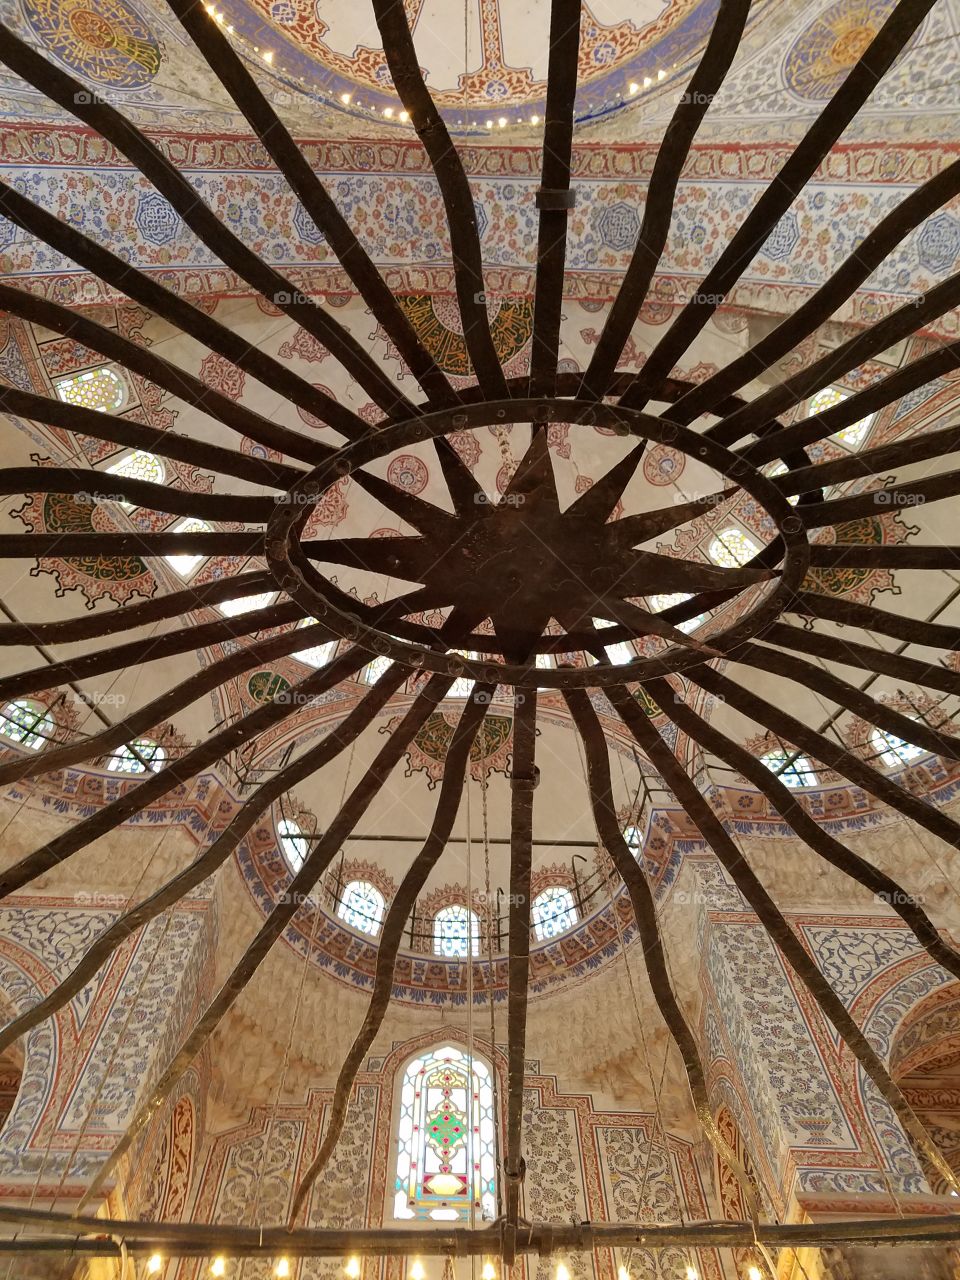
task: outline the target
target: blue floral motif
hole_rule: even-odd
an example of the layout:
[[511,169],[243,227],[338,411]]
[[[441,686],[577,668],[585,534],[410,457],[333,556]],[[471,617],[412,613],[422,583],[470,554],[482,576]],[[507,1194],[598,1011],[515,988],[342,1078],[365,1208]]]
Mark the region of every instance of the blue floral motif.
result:
[[760,250],[763,255],[775,261],[781,261],[789,258],[800,238],[800,233],[797,217],[795,213],[788,211],[781,218]]
[[298,203],[293,213],[293,224],[302,242],[314,245],[318,245],[326,242],[323,234],[303,207]]
[[640,230],[640,217],[635,207],[625,202],[618,202],[603,211],[598,220],[598,232],[603,243],[610,248],[619,251],[630,251],[635,245]]
[[919,233],[917,244],[920,263],[932,273],[941,273],[950,269],[960,254],[960,221],[955,217],[947,213],[940,213],[927,221]]
[[178,238],[182,220],[163,196],[153,192],[146,192],[140,195],[134,215],[136,226],[142,237],[149,243],[160,246],[171,244]]

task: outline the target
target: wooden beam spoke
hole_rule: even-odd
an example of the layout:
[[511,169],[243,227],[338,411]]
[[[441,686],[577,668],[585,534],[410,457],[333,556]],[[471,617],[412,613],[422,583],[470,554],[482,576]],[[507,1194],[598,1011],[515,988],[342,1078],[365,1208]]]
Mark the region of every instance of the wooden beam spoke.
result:
[[148,559],[181,554],[246,556],[263,555],[263,530],[238,532],[210,531],[146,533],[132,532],[33,533],[0,535],[0,559],[70,557],[93,558],[104,556],[138,556]]
[[747,565],[735,567],[718,566],[704,560],[690,560],[634,549],[623,555],[621,561],[612,567],[614,572],[625,562],[626,567],[616,580],[617,592],[626,597],[682,591],[739,591],[756,584],[770,581],[778,576],[777,570]]
[[[324,461],[332,451],[331,446],[273,422],[213,388],[150,349],[129,340],[116,331],[57,303],[0,283],[0,308],[19,318],[69,337],[129,370],[142,376],[232,430],[269,448],[314,465]],[[354,415],[324,393],[316,392],[314,413],[345,434],[356,433],[353,423]],[[355,418],[362,429],[366,429],[361,419]]]
[[582,382],[579,397],[598,400],[607,394],[611,379],[642,308],[663,253],[671,223],[678,183],[696,134],[711,102],[719,91],[738,49],[750,8],[750,0],[721,0],[703,56],[672,116],[660,144],[647,189],[642,223],[627,271],[606,320]]
[[356,470],[351,473],[351,479],[393,514],[423,534],[441,539],[451,536],[456,527],[456,517],[427,500],[405,492],[384,478],[362,470]]
[[154,726],[169,720],[174,714],[222,684],[253,667],[330,640],[328,628],[319,624],[296,629],[245,646],[238,651],[216,661],[142,706],[116,724],[100,732],[57,747],[48,748],[38,755],[22,755],[0,762],[0,785],[46,773],[100,757],[120,746],[132,742]]
[[315,562],[344,565],[376,574],[382,574],[414,582],[422,582],[424,573],[437,558],[437,550],[433,543],[424,538],[402,536],[375,538],[333,538],[325,540],[306,541],[301,544],[306,555]]
[[0,1044],[8,1048],[22,1035],[61,1009],[93,979],[100,968],[127,938],[176,903],[221,866],[271,805],[283,794],[337,757],[372,722],[399,683],[397,674],[385,673],[390,678],[378,683],[338,726],[300,757],[280,770],[247,799],[220,834],[190,865],[145,899],[122,914],[97,936],[73,969],[42,1000],[13,1019],[0,1030]]
[[818,503],[799,505],[797,509],[807,528],[826,527],[857,519],[910,509],[957,496],[960,492],[960,469],[885,488],[878,488],[865,493]]
[[[763,633],[763,640],[781,647],[800,651],[833,662],[852,666],[874,673],[887,674],[902,681],[960,696],[960,673],[943,666],[884,651],[873,645],[862,644],[836,635],[810,631],[776,622]],[[948,758],[960,758],[960,740],[949,735],[937,734],[925,743],[917,743]],[[782,656],[776,661],[784,663],[784,675],[788,666],[802,678],[811,678],[813,672],[823,670],[798,658]],[[925,726],[900,715],[897,735],[903,737],[906,728],[922,732]],[[750,646],[750,661],[760,661],[760,655],[770,662],[769,651],[758,646]],[[867,699],[863,710],[875,714],[873,700]],[[840,679],[827,672],[821,672],[826,680]]]
[[537,195],[539,218],[530,366],[529,395],[555,395],[559,352],[568,216],[574,205],[575,196],[570,189],[572,145],[580,38],[581,0],[552,0],[549,39],[549,56],[545,110],[541,185]]
[[674,697],[674,690],[665,680],[653,679],[644,687],[661,706],[670,705],[670,715],[680,730],[705,750],[711,752],[754,784],[799,837],[816,854],[889,904],[902,918],[934,961],[960,980],[960,953],[945,941],[916,899],[896,881],[835,838],[808,813],[795,794],[760,759],[715,728],[681,699]]
[[[819,969],[700,791],[631,694],[624,689],[609,688],[609,698],[651,763],[670,788],[790,966],[826,1019],[831,1023],[885,1101],[892,1108],[923,1165],[933,1169],[960,1193],[960,1181],[890,1076],[881,1059]],[[670,710],[661,707],[669,719]]]
[[[719,651],[685,633],[666,620],[664,616],[648,610],[632,602],[609,594],[597,596],[596,612],[601,616],[621,625],[631,627],[634,633],[657,635],[685,648],[695,649],[708,657],[722,657]],[[598,631],[597,638],[601,649],[611,641],[604,639],[603,631]],[[588,620],[584,617],[579,617],[578,625]],[[592,650],[599,656],[596,643]]]
[[960,569],[960,546],[878,545],[872,544],[866,545],[813,543],[810,548],[810,568],[850,567],[931,570]]
[[418,336],[376,266],[351,229],[318,176],[217,24],[210,21],[204,9],[190,0],[169,0],[171,8],[221,83],[227,91],[333,251],[344,270],[435,407],[457,403],[456,393]]
[[[636,546],[704,515],[734,496],[739,491],[734,486],[699,499],[677,503],[667,507],[623,517],[615,522],[611,534],[631,546]],[[581,502],[594,491],[591,487],[577,502]]]
[[465,170],[447,129],[422,76],[403,0],[373,0],[374,12],[394,86],[429,157],[441,193],[448,220],[453,257],[456,290],[466,346],[478,380],[487,398],[506,398],[509,393],[492,336],[486,304],[479,233],[474,202]]
[[78,468],[33,466],[27,467],[0,468],[0,495],[27,494],[69,494],[94,505],[104,502],[127,502],[130,506],[141,507],[174,515],[192,516],[215,521],[230,521],[265,524],[276,507],[273,498],[239,494],[194,492],[105,471]]
[[908,195],[880,221],[821,287],[803,304],[750,349],[683,395],[673,406],[668,416],[684,425],[717,407],[718,402],[772,366],[811,334],[843,305],[883,262],[898,245],[939,208],[960,193],[960,161],[955,161]]
[[[797,450],[824,439],[891,404],[941,376],[951,374],[960,368],[960,341],[942,346],[819,413],[802,419],[788,427],[774,422],[758,429],[757,438],[735,449],[756,466],[779,457],[793,456]],[[929,432],[920,437],[911,437],[886,447],[891,448],[901,447],[920,438],[926,439],[939,433]],[[880,450],[869,450],[857,455],[862,460]],[[844,458],[837,463],[822,464],[830,467],[851,461]],[[853,477],[862,474],[854,470]]]
[[[0,25],[0,60],[40,92],[91,127],[126,156],[155,187],[165,197],[198,238],[232,270],[326,347],[348,372],[389,415],[399,411],[408,417],[410,405],[384,372],[344,326],[301,293],[294,284],[247,247],[200,198],[195,188],[145,135],[116,110],[19,39],[9,27]],[[353,420],[355,429],[362,433],[367,428],[357,416],[341,409],[338,416],[345,421]]]
[[756,1190],[749,1175],[717,1127],[707,1090],[705,1073],[696,1041],[670,982],[654,897],[640,861],[633,856],[624,839],[614,802],[607,745],[603,729],[585,691],[566,691],[564,696],[584,747],[591,804],[599,838],[628,890],[639,934],[640,950],[657,1007],[680,1054],[698,1121],[712,1147],[737,1180],[752,1218],[756,1221],[759,1211]]
[[[272,357],[155,280],[152,276],[133,267],[122,258],[97,244],[73,227],[40,207],[0,180],[0,207],[5,217],[159,316],[300,407],[323,420],[330,403],[328,397],[284,363]],[[349,420],[339,411],[338,415],[349,428]]]
[[840,597],[823,595],[813,592],[802,592],[792,597],[787,610],[801,615],[830,621],[890,636],[908,643],[927,646],[952,651],[960,650],[960,628],[921,620],[883,610]]
[[326,1128],[319,1151],[298,1185],[289,1217],[291,1227],[295,1224],[308,1200],[311,1189],[327,1164],[341,1135],[353,1086],[385,1018],[391,997],[397,958],[405,926],[419,894],[444,850],[459,809],[472,748],[495,691],[495,685],[478,685],[474,688],[460,716],[444,761],[443,779],[431,828],[423,845],[407,871],[386,915],[378,942],[376,970],[373,989],[364,1019],[338,1075]]
[[[124,630],[133,630],[141,626],[176,617],[202,607],[211,607],[228,600],[275,589],[276,581],[268,570],[257,570],[226,579],[220,579],[198,584],[136,604],[124,605],[122,617]],[[103,636],[113,636],[119,630],[117,613],[93,613],[82,617],[55,621],[0,623],[0,646],[44,644],[49,645],[65,644]]]
[[862,761],[848,749],[812,729],[774,704],[759,697],[708,666],[704,665],[683,673],[694,683],[724,700],[737,710],[822,763],[855,785],[955,848],[960,849],[960,825],[930,804],[914,796],[885,775]]
[[183,653],[193,653],[200,647],[221,643],[301,619],[304,615],[302,607],[295,601],[283,600],[268,607],[189,628],[179,628],[163,635],[143,637],[109,648],[40,666],[21,673],[0,677],[0,697],[7,700],[31,694],[72,681],[78,681],[109,672],[122,670]]
[[73,433],[135,449],[143,449],[160,457],[215,471],[273,489],[286,490],[305,474],[300,468],[247,455],[170,431],[159,432],[130,418],[121,417],[10,387],[0,386],[0,410]]
[[472,518],[477,515],[477,508],[486,505],[489,501],[485,492],[447,437],[436,437],[433,443],[447,487],[458,515]]
[[506,1190],[506,1219],[509,1228],[517,1228],[520,1211],[520,1196],[525,1170],[522,1148],[523,1097],[526,1061],[526,1026],[529,985],[533,795],[538,780],[535,759],[537,690],[516,692],[513,722],[513,764],[511,776],[511,800],[508,992],[508,1072],[506,1128],[506,1150],[503,1167]]
[[[108,1175],[140,1134],[252,979],[277,940],[281,937],[320,878],[383,785],[452,682],[450,676],[434,675],[412,704],[329,825],[322,837],[316,842],[284,894],[210,1002],[151,1091],[150,1096],[135,1113],[124,1134],[98,1172],[81,1201],[81,1209],[101,1192]],[[381,706],[407,675],[391,667],[379,679],[374,689],[387,688]],[[305,777],[315,770],[306,766]]]
[[765,243],[783,215],[815,172],[933,7],[934,0],[901,0],[777,175],[760,196],[704,280],[653,350],[623,402],[640,409],[691,345]]
[[756,433],[778,416],[900,341],[920,330],[929,322],[956,307],[960,301],[960,272],[929,290],[916,301],[905,304],[857,334],[800,371],[769,389],[746,406],[707,429],[705,435],[728,447],[751,433]]
[[[62,862],[181,784],[290,715],[290,691],[285,691],[191,749],[89,817],[77,823],[0,874],[0,899],[16,892],[39,875]],[[306,705],[310,698],[324,693],[369,660],[369,654],[351,648],[295,687],[298,705]]]

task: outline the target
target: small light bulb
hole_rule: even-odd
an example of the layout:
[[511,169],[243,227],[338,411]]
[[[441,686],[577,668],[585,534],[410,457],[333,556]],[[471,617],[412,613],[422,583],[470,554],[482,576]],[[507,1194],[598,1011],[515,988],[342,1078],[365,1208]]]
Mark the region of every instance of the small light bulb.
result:
[[421,1261],[418,1258],[414,1260],[409,1269],[409,1275],[412,1280],[424,1280],[425,1276],[425,1270]]
[[291,1275],[289,1262],[285,1257],[278,1260],[275,1270],[275,1277],[287,1278]]
[[409,119],[409,114],[405,109],[399,113],[398,119],[402,122],[407,122]]
[[361,1265],[358,1257],[352,1255],[345,1264],[345,1274],[352,1280],[357,1280],[361,1273]]
[[394,114],[394,110],[392,107],[388,107],[383,110],[383,114],[387,119],[392,118]]
[[498,124],[500,128],[504,128],[508,123],[507,117],[500,117],[498,120]]
[[275,56],[273,51],[265,51],[262,56],[264,60],[268,65],[273,63],[274,57]]
[[221,1277],[226,1274],[226,1264],[223,1256],[217,1256],[213,1261],[211,1265],[210,1272],[211,1276]]
[[348,92],[341,93],[341,101],[345,106],[350,104],[352,95]]
[[688,1265],[685,1272],[686,1280],[699,1280],[697,1269],[693,1265]]
[[638,93],[640,89],[640,85],[636,82],[631,82],[629,85],[629,94],[634,95]]
[[530,123],[535,126],[540,123],[540,118],[537,114],[530,117]]
[[751,1265],[748,1269],[748,1280],[763,1280],[763,1277],[760,1268],[755,1265]]
[[234,28],[232,24],[228,25],[227,25],[226,29],[229,34],[233,34],[234,30]]
[[486,124],[486,128],[491,129],[493,128],[493,123],[495,123],[491,120],[488,120],[484,123]]
[[555,1280],[570,1280],[570,1275],[568,1269],[564,1263],[560,1262],[557,1266],[556,1271]]
[[159,1273],[163,1265],[161,1256],[158,1254],[152,1254],[147,1261],[147,1273],[152,1274]]
[[666,78],[666,71],[660,68],[657,73],[657,80],[661,81]]
[[648,76],[644,77],[643,84],[643,88],[649,88],[652,84],[652,78]]
[[630,1280],[629,1272],[625,1266],[621,1265],[618,1269],[618,1280]]
[[496,1280],[496,1270],[492,1261],[488,1260],[483,1266],[481,1274],[481,1280]]

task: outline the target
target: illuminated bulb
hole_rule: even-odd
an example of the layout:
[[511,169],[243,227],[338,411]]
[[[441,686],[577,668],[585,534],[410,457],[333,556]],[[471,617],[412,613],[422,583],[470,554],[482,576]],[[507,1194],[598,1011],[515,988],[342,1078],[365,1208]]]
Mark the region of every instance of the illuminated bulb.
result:
[[661,69],[657,73],[657,80],[662,81],[666,76],[665,70]]
[[498,120],[498,124],[500,128],[505,128],[508,122],[507,117],[500,117]]
[[533,115],[530,119],[530,123],[535,126],[539,124],[541,118],[537,115]]
[[643,88],[649,88],[652,83],[652,78],[648,76],[644,77],[643,84]]
[[698,1271],[692,1265],[688,1265],[685,1272],[686,1280],[698,1280]]
[[159,1273],[162,1267],[162,1257],[158,1254],[152,1254],[147,1261],[147,1272],[150,1274],[154,1274]]
[[211,1276],[221,1277],[226,1274],[226,1264],[223,1256],[216,1257],[211,1265],[210,1272]]
[[751,1265],[748,1269],[748,1280],[763,1280],[763,1277],[760,1268],[755,1265]]
[[348,91],[341,94],[341,101],[344,105],[348,105],[351,101],[351,95]]
[[361,1267],[359,1259],[355,1256],[351,1256],[345,1265],[345,1274],[352,1280],[357,1280],[361,1273]]
[[491,129],[493,128],[493,124],[494,122],[492,120],[488,120],[484,123],[486,123],[486,128]]
[[284,1278],[288,1278],[291,1275],[289,1261],[285,1258],[281,1258],[277,1263],[275,1271],[275,1276]]
[[488,1260],[483,1266],[481,1274],[481,1280],[496,1280],[496,1271],[493,1262]]
[[557,1264],[555,1280],[571,1280],[568,1269],[562,1262]]
[[268,64],[272,64],[274,59],[274,51],[266,51],[262,54],[264,61]]
[[233,25],[229,25],[225,28],[229,34],[233,34],[234,30],[234,29]]
[[383,110],[383,115],[388,119],[393,117],[394,111],[392,107],[388,107]]
[[409,1275],[412,1280],[424,1280],[425,1276],[425,1270],[422,1263],[419,1259],[415,1259],[409,1269]]
[[409,114],[405,109],[399,113],[399,117],[398,117],[401,122],[407,122],[409,119]]
[[637,82],[631,82],[629,86],[629,94],[634,95],[639,92],[640,86]]
[[621,1265],[618,1269],[618,1280],[630,1280],[629,1272],[625,1266]]

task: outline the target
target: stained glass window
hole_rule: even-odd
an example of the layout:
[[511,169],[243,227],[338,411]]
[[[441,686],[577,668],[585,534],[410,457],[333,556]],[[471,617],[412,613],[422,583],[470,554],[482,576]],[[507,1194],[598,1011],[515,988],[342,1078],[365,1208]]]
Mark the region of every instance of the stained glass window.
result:
[[134,479],[160,484],[165,480],[165,469],[161,460],[156,456],[144,450],[138,450],[126,455],[106,469],[107,473]]
[[[656,595],[649,598],[650,607],[654,612],[660,613],[691,598],[691,593],[682,593],[677,593]],[[677,628],[686,633],[694,631],[706,618],[706,614],[701,614],[676,624]]]
[[[772,466],[766,473],[769,478],[773,478],[787,473],[788,468],[785,462],[779,461]],[[798,494],[788,495],[787,500],[790,505],[796,505],[800,499]]]
[[472,955],[479,955],[479,920],[477,914],[462,905],[456,904],[440,909],[434,917],[434,953],[449,958],[466,957],[468,953],[468,937],[470,940],[470,951]]
[[295,874],[300,870],[306,857],[308,849],[308,844],[299,825],[291,819],[281,818],[277,824],[277,832],[281,850],[288,864]]
[[575,926],[578,920],[578,913],[570,889],[555,885],[546,889],[535,898],[532,904],[531,913],[535,935],[539,941],[550,940],[566,932]]
[[458,1048],[444,1046],[418,1056],[405,1067],[401,1083],[393,1217],[397,1219],[429,1219],[453,1222],[469,1221],[472,1207],[478,1218],[493,1220],[496,1215],[496,1125],[492,1074],[488,1065],[475,1055],[470,1057]]
[[22,746],[32,750],[40,750],[52,734],[54,723],[49,711],[40,703],[29,700],[16,700],[5,705],[0,713],[0,735]]
[[120,773],[139,774],[147,772],[147,768],[154,772],[160,771],[166,761],[166,751],[151,739],[137,738],[132,743],[123,745],[115,750],[107,760],[107,768],[111,771]]
[[229,617],[238,616],[251,611],[267,607],[274,600],[275,593],[262,593],[224,601],[218,606],[221,613]]
[[635,859],[640,862],[642,854],[642,844],[643,846],[642,833],[638,827],[631,825],[624,828],[623,837]]
[[[168,555],[164,558],[182,578],[188,578],[196,568],[206,557],[201,555],[191,553]],[[180,533],[200,532],[211,531],[213,527],[207,522],[198,518],[188,517],[172,526],[171,532]]]
[[[831,438],[851,449],[856,449],[863,441],[875,418],[876,414],[872,413],[835,433]],[[813,395],[807,404],[810,415],[818,414],[848,399],[850,393],[836,387],[827,387]]]
[[[293,653],[294,658],[305,664],[315,668],[323,667],[334,657],[338,644],[338,640],[330,640]],[[316,625],[317,619],[308,618],[298,625],[302,627]]]
[[887,768],[895,768],[927,754],[927,751],[882,729],[874,728],[870,738],[873,749]]
[[759,551],[759,547],[750,536],[738,527],[732,526],[719,532],[708,546],[708,556],[716,564],[722,567],[734,568],[746,565]]
[[[760,760],[770,771],[776,774],[784,785],[790,788],[810,787],[817,785],[817,777],[812,765],[807,757],[792,752],[788,754],[781,750],[774,750],[763,755]],[[790,760],[786,768],[782,767]]]
[[373,936],[379,933],[383,919],[385,908],[385,898],[376,887],[367,881],[352,881],[345,886],[337,912],[338,916],[354,929]]
[[60,399],[68,403],[91,409],[102,411],[116,411],[122,406],[126,398],[126,384],[116,372],[106,366],[58,380],[55,385]]
[[[630,662],[637,656],[632,644],[628,641],[621,641],[604,647],[606,654],[610,662],[614,665],[622,665]],[[599,629],[609,628],[618,624],[608,620],[593,618],[593,623]]]

